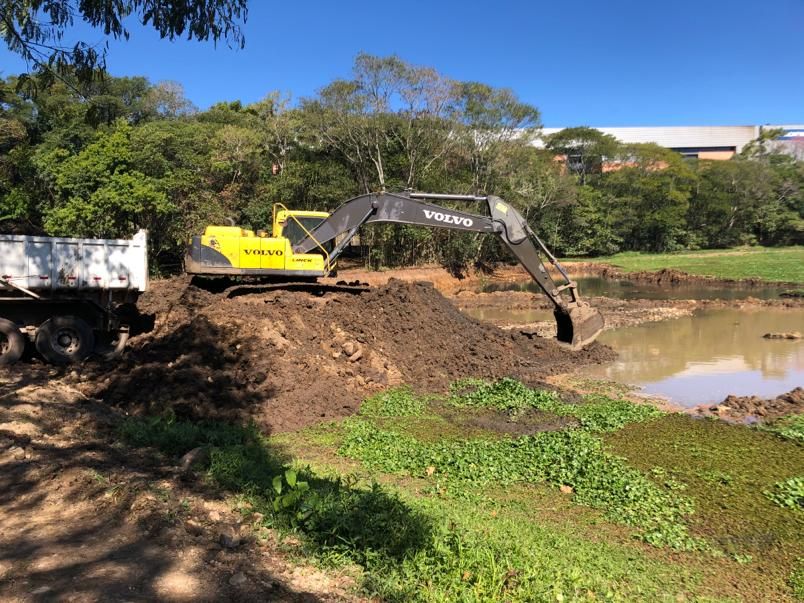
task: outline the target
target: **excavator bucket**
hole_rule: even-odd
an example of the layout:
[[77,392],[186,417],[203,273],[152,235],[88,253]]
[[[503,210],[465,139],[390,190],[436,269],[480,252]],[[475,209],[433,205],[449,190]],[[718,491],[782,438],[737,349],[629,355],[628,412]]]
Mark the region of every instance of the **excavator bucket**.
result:
[[572,350],[578,350],[593,342],[603,329],[604,321],[602,314],[596,309],[586,304],[580,304],[566,311],[562,309],[556,309],[554,315],[557,322],[557,337],[558,341],[568,344]]

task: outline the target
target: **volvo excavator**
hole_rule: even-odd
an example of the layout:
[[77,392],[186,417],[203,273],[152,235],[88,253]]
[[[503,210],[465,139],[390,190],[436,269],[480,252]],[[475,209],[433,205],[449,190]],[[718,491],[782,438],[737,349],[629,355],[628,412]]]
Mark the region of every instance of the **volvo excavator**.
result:
[[[307,281],[334,275],[338,258],[363,225],[375,223],[405,224],[450,229],[498,236],[554,305],[558,340],[576,350],[590,344],[603,329],[604,321],[602,315],[579,297],[577,286],[515,208],[497,196],[482,196],[406,192],[397,193],[381,192],[362,195],[345,202],[332,213],[289,210],[281,204],[274,204],[273,229],[271,233],[247,230],[234,226],[208,226],[203,235],[192,237],[185,258],[185,272],[204,277],[245,277],[277,282]],[[480,215],[441,207],[428,201],[485,203],[488,215]],[[556,285],[542,261],[542,253],[566,281]]]

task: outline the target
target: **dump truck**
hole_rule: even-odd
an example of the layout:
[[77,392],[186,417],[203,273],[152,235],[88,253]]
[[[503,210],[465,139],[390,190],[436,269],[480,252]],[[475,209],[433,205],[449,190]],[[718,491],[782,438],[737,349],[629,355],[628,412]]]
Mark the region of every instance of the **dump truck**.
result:
[[15,235],[0,235],[0,365],[9,365],[20,359],[29,340],[46,361],[56,364],[66,364],[83,360],[92,355],[106,359],[113,359],[121,353],[128,338],[128,326],[120,318],[120,309],[136,302],[138,295],[148,287],[147,233],[141,230],[131,240],[62,238]]
[[[557,340],[577,350],[591,343],[603,329],[604,321],[600,312],[581,299],[577,286],[516,209],[499,197],[406,192],[384,192],[361,195],[347,201],[331,213],[291,211],[281,204],[275,204],[271,234],[232,226],[208,226],[203,234],[191,237],[185,256],[185,271],[203,277],[271,279],[287,282],[294,280],[313,280],[335,274],[338,258],[363,225],[378,223],[407,224],[498,236],[552,303],[557,324]],[[435,205],[429,201],[482,204],[486,211],[484,216]],[[557,284],[546,268],[542,257],[552,264],[565,282]]]

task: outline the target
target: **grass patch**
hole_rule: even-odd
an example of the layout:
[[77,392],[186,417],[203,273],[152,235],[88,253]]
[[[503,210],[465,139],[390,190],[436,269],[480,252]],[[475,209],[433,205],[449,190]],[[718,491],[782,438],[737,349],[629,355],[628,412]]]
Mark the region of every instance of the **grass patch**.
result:
[[596,258],[596,261],[612,264],[628,272],[641,271],[655,271],[667,268],[677,269],[692,274],[727,279],[759,279],[772,282],[804,283],[804,246],[767,248],[759,247],[746,247],[724,250],[708,250],[689,252],[654,254],[627,252],[605,257]]
[[218,422],[199,422],[179,421],[171,412],[162,415],[145,418],[127,418],[120,427],[120,435],[129,445],[154,447],[169,455],[181,455],[194,448],[202,446],[225,447],[244,445],[260,438],[259,433],[255,426],[244,427]]

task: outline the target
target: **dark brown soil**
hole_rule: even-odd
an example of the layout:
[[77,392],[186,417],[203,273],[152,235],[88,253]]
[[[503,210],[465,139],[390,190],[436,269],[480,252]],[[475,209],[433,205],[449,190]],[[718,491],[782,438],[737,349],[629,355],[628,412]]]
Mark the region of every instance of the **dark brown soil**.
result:
[[406,383],[426,391],[443,391],[456,378],[469,376],[494,378],[509,376],[532,382],[551,374],[567,372],[581,365],[611,360],[615,354],[606,346],[594,345],[580,352],[571,352],[554,341],[502,330],[466,316],[429,284],[394,281],[361,294],[329,292],[317,297],[306,291],[276,291],[230,298],[199,289],[182,278],[155,282],[139,304],[141,314],[153,317],[153,331],[134,337],[123,359],[109,366],[87,365],[75,375],[83,392],[134,413],[162,412],[170,407],[178,416],[254,421],[265,431],[285,431],[355,413],[362,399],[381,388]]
[[697,411],[704,415],[715,416],[732,421],[759,421],[763,422],[790,415],[804,412],[804,388],[798,387],[791,391],[771,399],[763,399],[756,396],[740,396],[730,395],[718,405],[701,408]]

